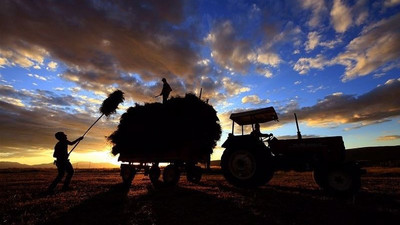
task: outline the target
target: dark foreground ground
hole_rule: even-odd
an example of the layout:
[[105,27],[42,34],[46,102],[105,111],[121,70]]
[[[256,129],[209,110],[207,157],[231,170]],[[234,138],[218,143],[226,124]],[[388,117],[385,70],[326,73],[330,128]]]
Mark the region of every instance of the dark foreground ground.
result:
[[333,224],[337,225],[348,224],[400,224],[400,168],[367,168],[368,172],[363,178],[363,186],[361,192],[353,198],[339,199],[324,195],[313,182],[311,173],[283,172],[278,172],[268,185],[253,190],[236,188],[228,184],[220,174],[212,173],[204,175],[200,184],[189,184],[183,174],[177,187],[171,188],[154,188],[147,177],[140,174],[135,177],[132,187],[128,191],[120,186],[119,170],[77,170],[72,181],[73,190],[66,192],[58,192],[50,196],[44,196],[40,194],[56,175],[56,169],[50,170],[0,170],[0,224],[113,224],[152,224],[156,225],[197,224],[205,225],[210,224],[253,224],[312,225]]

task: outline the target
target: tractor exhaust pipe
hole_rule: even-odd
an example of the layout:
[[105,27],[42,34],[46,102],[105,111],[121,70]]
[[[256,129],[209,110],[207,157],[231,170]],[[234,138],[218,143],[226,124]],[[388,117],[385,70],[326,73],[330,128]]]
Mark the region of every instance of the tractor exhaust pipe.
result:
[[296,113],[294,113],[295,119],[297,130],[297,136],[300,141],[302,138],[301,132],[300,132],[299,128],[298,121]]

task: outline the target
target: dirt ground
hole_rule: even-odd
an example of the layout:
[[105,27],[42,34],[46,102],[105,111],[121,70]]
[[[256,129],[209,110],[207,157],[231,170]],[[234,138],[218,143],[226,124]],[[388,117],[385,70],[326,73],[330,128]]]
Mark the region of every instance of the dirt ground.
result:
[[65,192],[57,191],[54,195],[46,196],[40,195],[56,175],[56,170],[0,170],[0,224],[136,224],[163,225],[190,224],[194,225],[221,224],[280,224],[284,225],[363,224],[400,224],[400,168],[367,168],[368,172],[362,179],[362,189],[358,195],[350,198],[335,198],[324,194],[314,183],[310,172],[277,172],[268,185],[255,189],[240,189],[232,186],[226,182],[222,175],[215,173],[204,174],[201,182],[197,184],[188,183],[183,173],[178,186],[167,188],[154,188],[146,175],[138,174],[129,190],[122,188],[119,170],[77,170],[72,181],[73,190]]

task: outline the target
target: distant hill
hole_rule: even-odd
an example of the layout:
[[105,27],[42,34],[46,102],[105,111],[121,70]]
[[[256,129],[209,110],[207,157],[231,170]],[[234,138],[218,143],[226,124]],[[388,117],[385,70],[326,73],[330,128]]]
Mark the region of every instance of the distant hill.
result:
[[119,168],[119,165],[115,165],[110,163],[102,163],[84,162],[76,162],[78,163],[73,163],[73,167],[76,168]]
[[23,164],[15,162],[9,162],[5,161],[7,162],[0,162],[0,169],[16,168],[33,168],[29,165]]
[[[34,169],[41,168],[55,168],[55,164],[54,166],[53,163],[44,164],[30,165],[29,165],[13,162],[1,161],[0,164],[0,169],[20,168],[36,168]],[[78,163],[73,163],[73,167],[76,169],[91,168],[117,168],[120,166],[109,163],[102,163],[84,162],[76,162]]]
[[377,162],[400,160],[400,146],[379,146],[375,147],[365,147],[359,148],[347,149],[346,154],[346,158],[349,160],[371,161],[375,161]]
[[[387,146],[369,147],[355,148],[351,149],[347,149],[346,154],[346,160],[354,160],[372,162],[381,162],[396,161],[400,161],[400,145],[396,146]],[[32,165],[28,165],[15,162],[0,161],[0,169],[19,168],[55,168],[55,164],[54,166],[53,163]],[[80,162],[73,163],[74,169],[98,168],[117,168],[120,166],[109,163]],[[220,167],[220,160],[212,160],[210,165]]]

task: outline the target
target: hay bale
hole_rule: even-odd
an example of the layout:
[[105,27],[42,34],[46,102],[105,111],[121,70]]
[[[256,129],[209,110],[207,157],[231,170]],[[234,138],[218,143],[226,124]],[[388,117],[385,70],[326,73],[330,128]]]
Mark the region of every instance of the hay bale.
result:
[[215,109],[192,94],[186,94],[186,97],[173,97],[164,104],[158,103],[147,103],[143,105],[136,104],[135,107],[131,107],[121,116],[120,123],[117,130],[111,134],[108,138],[113,145],[112,152],[113,156],[119,154],[124,155],[147,154],[151,157],[160,153],[164,155],[176,151],[185,152],[195,155],[206,155],[211,153],[221,135],[221,127]]

